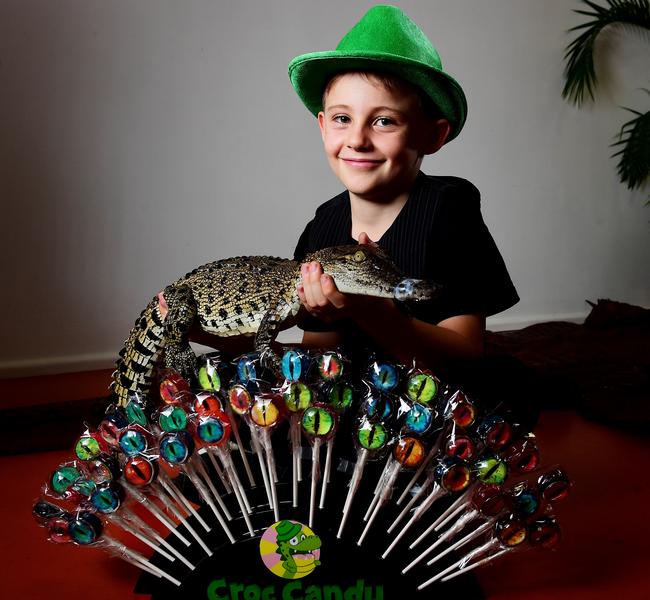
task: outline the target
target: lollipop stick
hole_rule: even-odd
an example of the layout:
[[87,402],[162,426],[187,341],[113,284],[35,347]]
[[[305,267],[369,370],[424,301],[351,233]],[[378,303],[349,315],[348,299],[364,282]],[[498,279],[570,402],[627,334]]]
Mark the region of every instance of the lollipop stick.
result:
[[202,455],[206,453],[215,471],[218,475],[224,486],[226,493],[231,493],[233,490],[232,484],[228,476],[220,466],[214,455],[210,450],[210,448],[206,448],[199,453]]
[[[199,514],[190,502],[167,475],[162,473],[159,476],[159,481],[164,490],[161,489],[157,494],[164,504],[172,513],[177,518],[183,522],[187,519],[175,506],[173,502],[176,501],[179,505],[187,510],[191,515],[195,517],[202,526],[206,532],[210,532],[211,528]],[[172,502],[169,501],[164,493],[165,491],[171,497]]]
[[159,577],[163,577],[178,586],[182,583],[158,567],[150,563],[145,556],[135,551],[130,549],[120,542],[105,533],[101,538],[107,548],[113,554]]
[[[161,499],[172,513],[176,516],[191,535],[210,557],[212,553],[198,534],[191,525],[186,518],[182,517],[179,510],[175,506],[172,501],[165,502],[163,490],[160,490],[159,499]],[[171,485],[170,490],[174,489],[178,491],[171,481],[167,482]]]
[[318,437],[314,437],[312,449],[312,463],[311,486],[310,504],[309,523],[309,527],[313,527],[316,502],[316,492],[318,480],[320,479],[320,451],[321,439]]
[[470,563],[468,566],[460,567],[458,571],[442,578],[441,581],[445,582],[485,564],[492,561],[506,553],[512,550],[512,548],[506,547],[478,561]]
[[349,488],[343,510],[343,514],[340,526],[337,534],[337,538],[341,538],[349,513],[353,500],[360,483],[368,456],[368,450],[361,448],[358,454],[358,459],[351,479]]
[[300,447],[300,426],[297,415],[292,414],[290,422],[290,433],[292,452],[292,505],[294,508],[298,506],[298,483],[299,479]]
[[404,536],[409,530],[422,516],[439,497],[445,493],[443,489],[438,484],[434,484],[433,490],[422,503],[414,512],[410,519],[400,532],[395,537],[382,556],[383,559],[390,553],[395,546]]
[[323,476],[322,481],[321,494],[319,506],[319,510],[324,508],[327,489],[327,486],[330,480],[332,455],[334,439],[332,435],[327,441],[326,458],[325,467]]
[[268,427],[261,432],[263,446],[266,457],[266,462],[269,475],[272,499],[272,505],[274,513],[275,522],[280,521],[279,512],[279,508],[276,485],[276,481],[273,477],[273,473],[275,473],[275,461],[270,436],[270,432]]
[[414,474],[409,482],[396,502],[397,505],[401,505],[406,496],[417,481],[428,465],[438,452],[442,435],[440,435],[438,439]]
[[361,546],[377,515],[384,504],[386,503],[401,469],[401,465],[396,461],[392,461],[387,471],[388,475],[388,480],[385,485],[375,497],[378,498],[372,513],[369,518],[363,531],[357,543],[358,546]]
[[413,506],[417,501],[425,492],[432,480],[434,476],[433,471],[431,471],[422,485],[412,497],[407,504],[402,510],[387,530],[390,534],[393,530],[399,523],[409,512]]
[[428,567],[433,564],[448,554],[472,540],[475,539],[492,526],[494,520],[489,520],[482,524],[476,529],[469,533],[465,536],[451,545],[441,553],[435,556],[427,562]]
[[256,485],[250,465],[248,461],[244,447],[242,443],[237,422],[233,415],[230,405],[226,405],[226,410],[233,434],[248,478],[251,487],[256,487]]
[[[439,538],[435,542],[436,544],[441,543],[451,538],[464,528],[469,522],[473,520],[477,513],[474,511],[470,511],[461,516],[449,529],[443,533],[441,533]],[[408,547],[412,550],[415,547],[434,530],[434,522],[424,530],[424,532]]]
[[119,515],[115,514],[107,514],[106,517],[109,522],[113,523],[125,531],[132,535],[159,554],[171,562],[175,561],[176,558],[161,548],[150,538]]
[[194,570],[195,566],[190,562],[175,548],[154,529],[145,522],[136,514],[126,507],[122,507],[123,516],[141,530],[147,533],[162,546],[187,566],[190,570]]
[[196,460],[192,459],[191,462],[192,468],[196,469],[196,470],[208,487],[213,497],[217,502],[226,517],[227,520],[232,520],[232,517],[223,500],[213,484],[212,480],[204,466],[203,462],[199,459]]
[[481,556],[487,552],[499,542],[493,538],[482,545],[471,551],[466,555],[433,577],[418,586],[417,590],[421,590],[443,577],[460,566],[466,564],[476,557]]
[[189,462],[184,465],[184,470],[198,491],[203,500],[208,504],[231,543],[235,544],[235,539],[232,534],[221,514],[214,503],[208,491],[200,479],[193,467]]
[[186,546],[190,546],[191,542],[178,531],[175,523],[153,502],[138,490],[127,484],[124,484],[125,489],[144,507],[166,527],[174,535],[183,542]]
[[221,448],[212,449],[217,451],[224,466],[225,472],[231,480],[234,493],[240,509],[243,518],[252,538],[254,535],[254,530],[249,515],[250,508],[245,500],[245,496],[241,487],[241,483],[234,472],[232,462],[229,455]]
[[[405,573],[422,560],[426,556],[432,552],[437,547],[451,538],[457,533],[464,528],[464,526],[474,517],[470,517],[465,520],[464,515],[452,528],[446,531],[432,544],[422,552],[408,565],[403,569],[402,573]],[[412,549],[419,540],[424,538],[427,532],[426,532],[409,547]]]
[[471,503],[470,497],[474,486],[470,484],[469,488],[458,497],[434,522],[433,525],[436,531],[444,527],[447,522],[455,517],[460,512],[468,507]]
[[367,521],[374,510],[376,505],[379,501],[381,488],[389,469],[393,462],[390,454],[382,472],[378,480],[374,491],[374,495],[365,515],[364,516],[364,521]]
[[253,451],[257,456],[259,465],[263,480],[268,502],[270,508],[273,509],[273,504],[272,493],[270,488],[269,475],[265,462],[262,449],[256,431],[253,427],[250,427],[251,439]]
[[238,489],[244,504],[246,512],[250,515],[253,512],[247,497],[246,492],[240,480],[229,450],[218,446],[215,450],[217,453],[233,485],[233,490]]

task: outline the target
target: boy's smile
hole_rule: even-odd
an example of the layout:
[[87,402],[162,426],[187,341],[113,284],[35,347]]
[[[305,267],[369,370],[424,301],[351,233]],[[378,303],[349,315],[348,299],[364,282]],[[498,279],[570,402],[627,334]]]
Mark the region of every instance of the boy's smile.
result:
[[373,76],[356,73],[347,73],[335,78],[326,95],[324,110],[318,116],[326,154],[332,169],[351,194],[370,201],[388,202],[409,190],[420,168],[423,155],[431,152],[432,129],[438,122],[426,119],[421,108],[417,94],[410,91],[388,88]]

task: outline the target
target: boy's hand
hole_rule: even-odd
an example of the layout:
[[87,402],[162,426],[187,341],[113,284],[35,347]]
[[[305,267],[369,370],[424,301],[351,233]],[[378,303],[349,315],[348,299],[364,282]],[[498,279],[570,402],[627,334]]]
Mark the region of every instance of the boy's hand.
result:
[[[368,298],[357,296],[347,296],[338,290],[332,277],[323,273],[322,266],[317,262],[301,264],[302,282],[297,289],[301,302],[308,312],[323,321],[329,323],[344,318],[352,316],[355,309],[362,305],[367,304]],[[361,232],[358,239],[359,244],[376,245],[365,232]]]

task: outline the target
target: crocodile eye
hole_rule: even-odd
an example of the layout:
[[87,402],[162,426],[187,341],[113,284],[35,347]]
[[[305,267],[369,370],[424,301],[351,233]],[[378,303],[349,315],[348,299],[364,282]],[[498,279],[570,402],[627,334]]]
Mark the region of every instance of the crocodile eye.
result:
[[295,536],[289,540],[289,544],[293,546],[296,546],[299,542],[297,536]]
[[365,260],[366,258],[366,254],[362,251],[355,252],[353,259],[354,257],[355,262],[361,262]]
[[306,535],[303,533],[302,535],[301,533],[300,540],[300,541],[304,541],[306,539]]

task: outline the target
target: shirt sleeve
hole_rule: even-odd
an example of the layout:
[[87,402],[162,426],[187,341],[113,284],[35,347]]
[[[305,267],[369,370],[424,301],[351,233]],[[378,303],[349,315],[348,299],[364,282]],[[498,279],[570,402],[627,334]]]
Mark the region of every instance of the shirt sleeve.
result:
[[443,197],[436,218],[437,222],[435,251],[438,255],[433,257],[443,288],[439,303],[440,319],[463,314],[474,314],[493,315],[514,305],[519,299],[502,257],[483,219],[480,209],[480,196],[478,190],[468,182],[461,186],[450,186],[442,191]]

